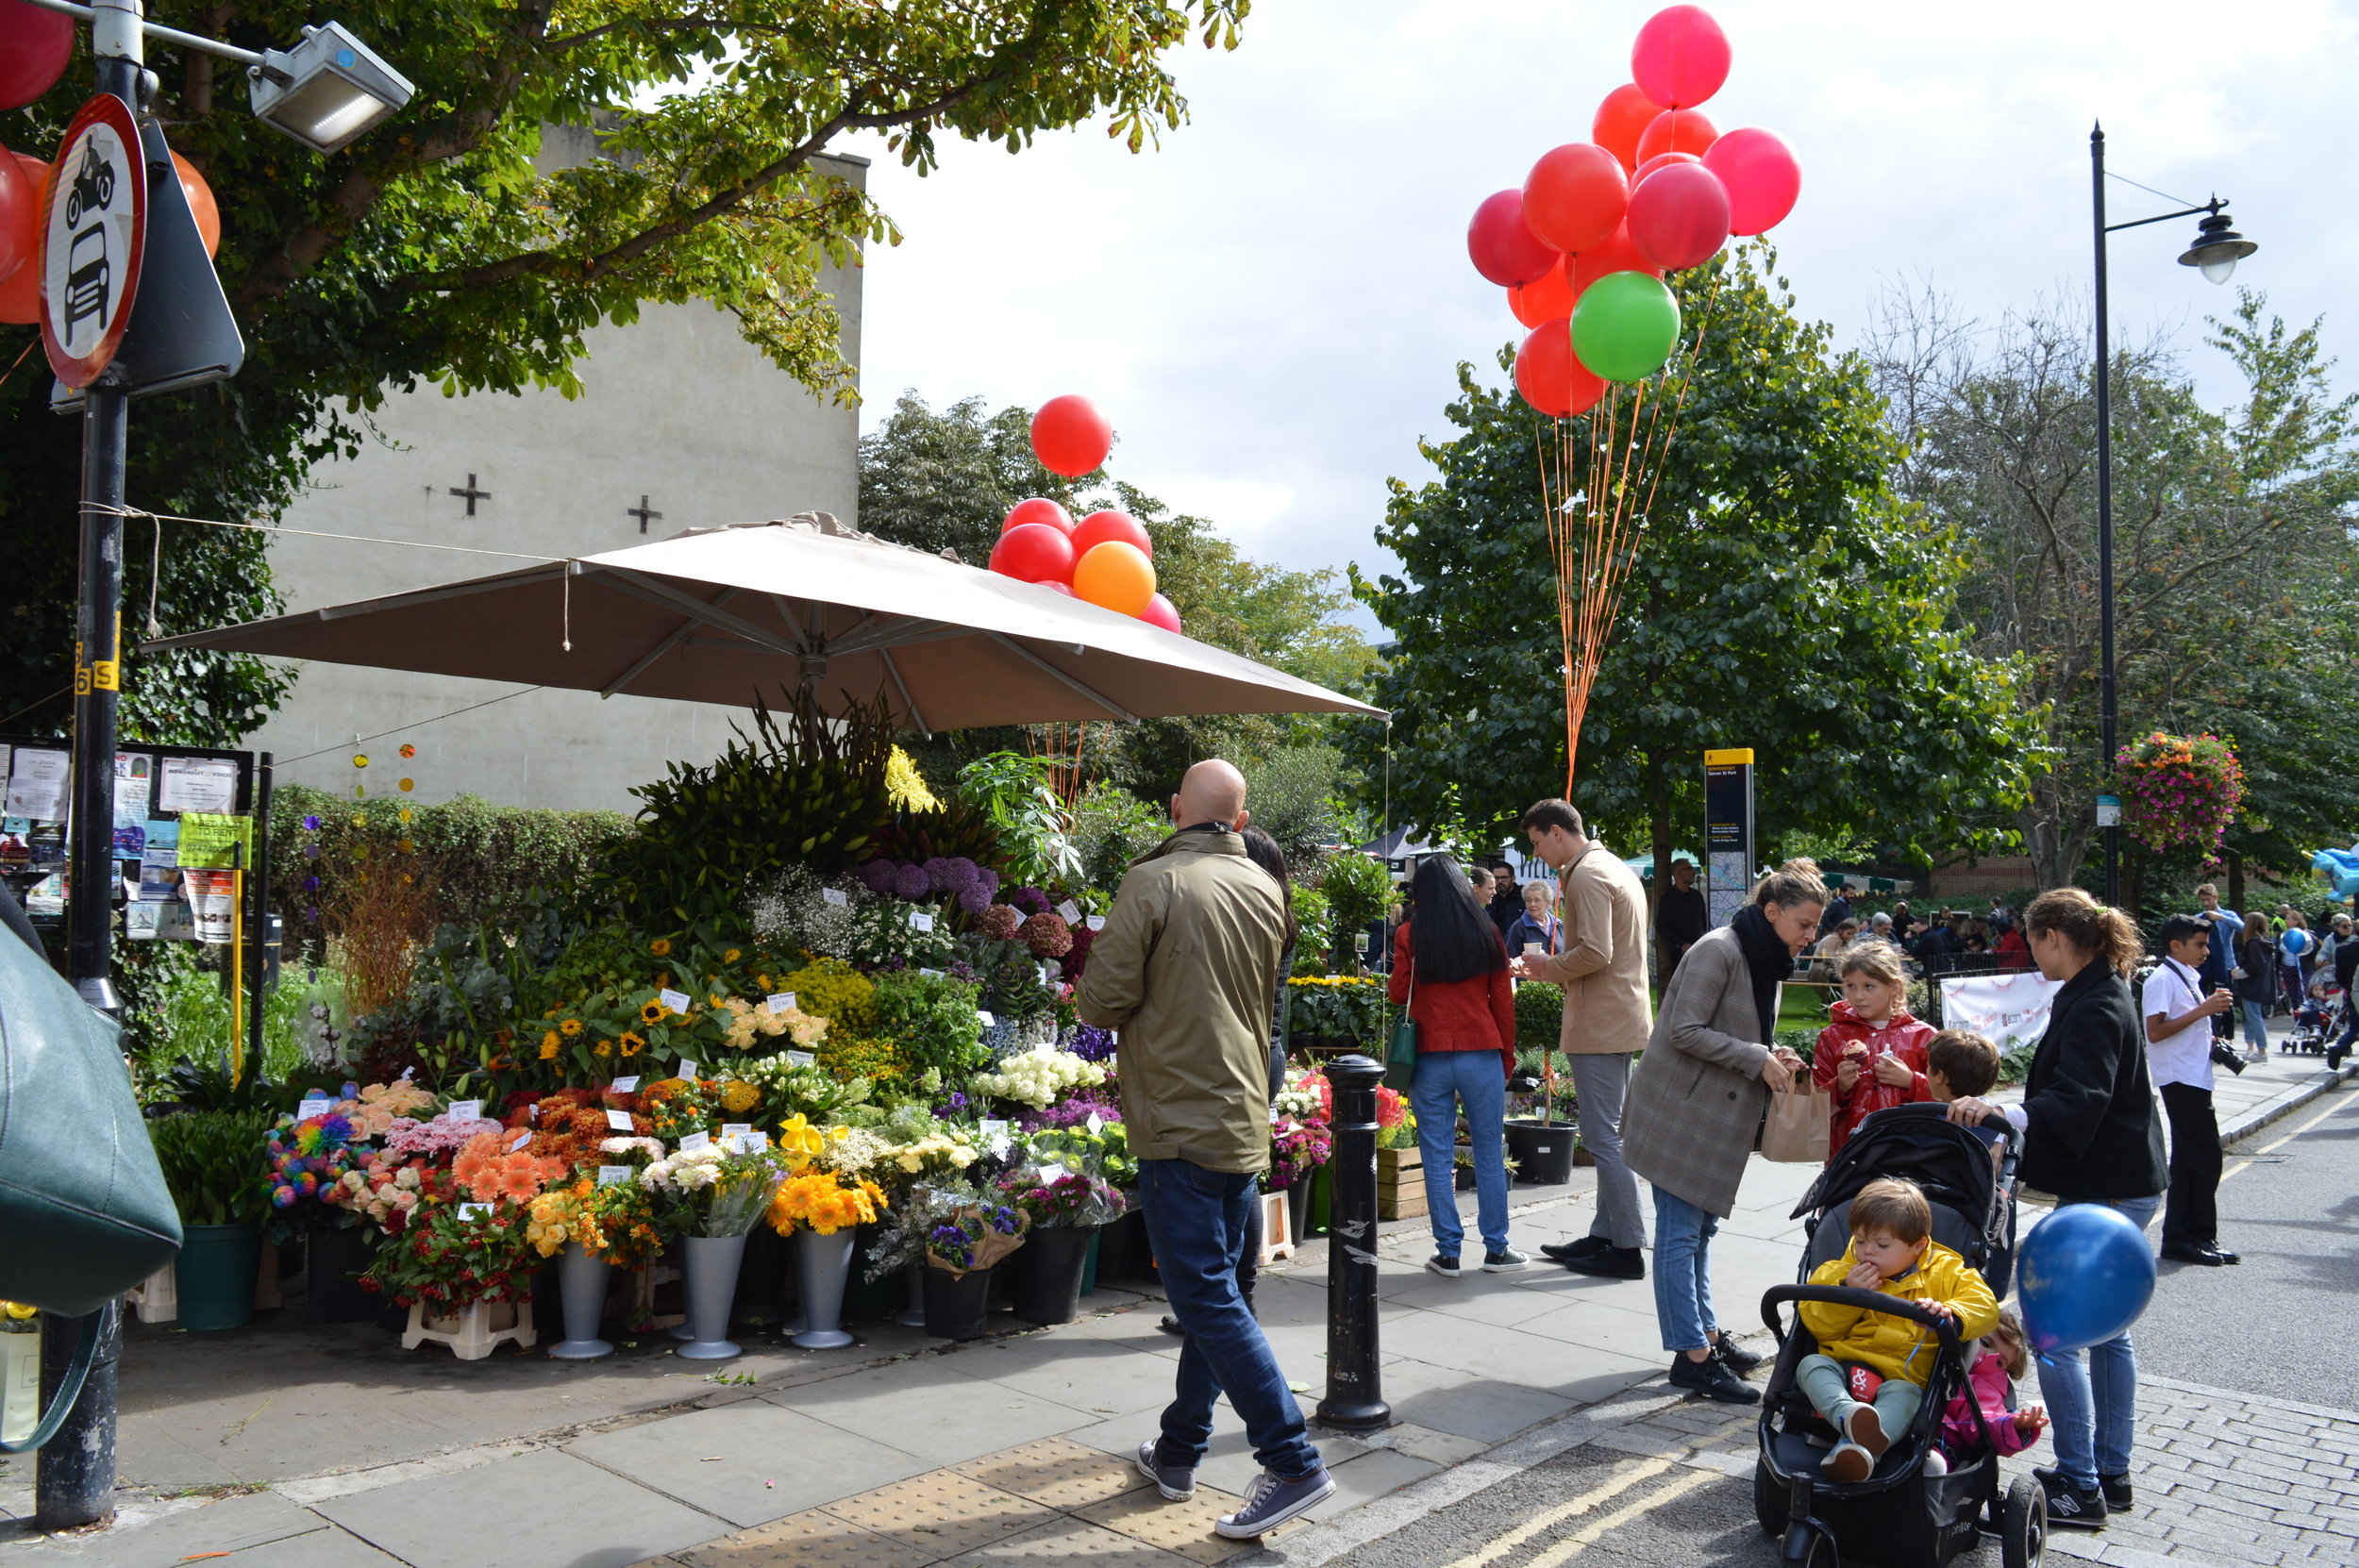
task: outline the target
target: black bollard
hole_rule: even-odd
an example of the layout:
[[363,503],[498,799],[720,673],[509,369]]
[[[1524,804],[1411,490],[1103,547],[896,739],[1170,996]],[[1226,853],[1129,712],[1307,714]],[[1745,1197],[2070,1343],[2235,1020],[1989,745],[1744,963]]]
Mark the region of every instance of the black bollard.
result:
[[1339,1057],[1325,1070],[1333,1091],[1333,1175],[1330,1200],[1327,1393],[1314,1412],[1320,1424],[1345,1431],[1371,1431],[1391,1426],[1392,1414],[1380,1393],[1377,1241],[1377,1122],[1375,1092],[1383,1076],[1383,1065],[1362,1054]]
[[[36,1527],[45,1530],[60,1530],[99,1523],[113,1517],[116,1447],[116,1376],[122,1343],[120,1304],[111,1301],[98,1309],[103,1315],[97,1354],[76,1403],[53,1440],[40,1451],[35,1469]],[[44,1313],[40,1385],[43,1411],[51,1407],[88,1320]]]

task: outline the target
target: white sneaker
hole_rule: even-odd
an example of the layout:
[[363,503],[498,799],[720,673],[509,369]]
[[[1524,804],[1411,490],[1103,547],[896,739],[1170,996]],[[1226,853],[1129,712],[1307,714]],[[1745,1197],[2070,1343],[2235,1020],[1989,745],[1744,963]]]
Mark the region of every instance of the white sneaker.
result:
[[1854,1483],[1865,1480],[1872,1474],[1876,1460],[1867,1449],[1855,1443],[1845,1441],[1832,1449],[1821,1465],[1822,1472],[1834,1480],[1845,1483]]

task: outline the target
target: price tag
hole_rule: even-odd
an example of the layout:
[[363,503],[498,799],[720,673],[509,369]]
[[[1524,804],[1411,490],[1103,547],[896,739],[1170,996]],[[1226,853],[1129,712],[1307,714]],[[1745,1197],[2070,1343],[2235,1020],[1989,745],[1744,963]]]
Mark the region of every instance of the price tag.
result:
[[1100,932],[1106,927],[1106,916],[1094,914],[1088,917],[1086,921],[1086,927],[1093,932]]
[[679,1058],[675,1065],[676,1076],[683,1079],[694,1080],[698,1076],[699,1064],[693,1059]]
[[931,932],[934,928],[934,918],[931,913],[921,910],[913,910],[909,917],[909,923],[913,929],[922,932]]
[[597,1168],[596,1184],[601,1187],[628,1184],[632,1180],[634,1173],[632,1167],[621,1165],[602,1165]]
[[742,1124],[724,1124],[721,1129],[722,1136],[726,1139],[733,1138],[751,1133],[753,1129],[752,1124],[740,1123]]
[[815,1065],[815,1057],[813,1053],[806,1050],[790,1050],[785,1053],[790,1065],[807,1067]]
[[830,888],[822,889],[823,903],[840,907],[848,907],[849,901],[848,895],[841,890]]
[[685,1136],[680,1140],[678,1152],[682,1153],[699,1152],[711,1149],[711,1140],[710,1133],[699,1131]]
[[995,1019],[994,1014],[987,1010],[979,1009],[977,1015],[982,1026],[987,1029],[995,1026]]
[[940,970],[921,967],[918,974],[925,977],[939,978],[944,977],[944,972]]
[[454,1119],[466,1120],[481,1120],[482,1102],[477,1099],[453,1102],[448,1109],[447,1114]]
[[1068,898],[1056,906],[1057,911],[1069,925],[1080,919],[1082,914],[1078,905]]
[[1053,1181],[1069,1174],[1066,1167],[1061,1161],[1051,1159],[1042,1161],[1038,1167],[1041,1176],[1047,1181]]
[[533,1135],[529,1129],[520,1129],[515,1135],[509,1145],[509,1152],[513,1153],[526,1147],[531,1141]]
[[1104,1125],[1099,1114],[1093,1110],[1085,1124],[1087,1131],[1093,1136],[1096,1136],[1102,1133]]
[[767,1133],[757,1130],[750,1130],[740,1135],[738,1139],[739,1152],[749,1154],[765,1150],[771,1145]]
[[1005,1138],[1010,1124],[1005,1120],[986,1119],[979,1122],[979,1135],[988,1140]]
[[404,1069],[400,1076],[400,1081],[409,1081],[416,1070],[414,1065]]
[[539,1113],[539,1102],[534,1102],[527,1108],[528,1120],[532,1123],[537,1125]]
[[637,1075],[615,1078],[610,1086],[612,1091],[619,1093],[634,1093],[638,1088],[640,1079]]
[[618,1109],[609,1109],[606,1113],[609,1129],[627,1134],[632,1133],[634,1129],[633,1118],[629,1112]]
[[299,1121],[327,1114],[332,1103],[324,1097],[307,1096],[299,1102],[295,1114]]
[[672,1013],[686,1015],[692,1004],[692,1000],[688,993],[674,990],[666,989],[659,992],[659,1001]]
[[471,1202],[459,1204],[459,1216],[463,1221],[471,1221],[491,1211],[491,1206],[485,1203]]
[[796,993],[775,993],[766,998],[767,1009],[773,1015],[796,1009]]

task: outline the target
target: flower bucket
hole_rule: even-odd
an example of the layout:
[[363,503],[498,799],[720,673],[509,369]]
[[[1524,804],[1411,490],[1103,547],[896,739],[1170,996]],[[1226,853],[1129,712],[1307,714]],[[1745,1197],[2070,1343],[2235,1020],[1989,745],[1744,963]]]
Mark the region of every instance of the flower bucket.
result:
[[1029,1230],[1026,1244],[1013,1255],[1009,1266],[1012,1304],[1017,1318],[1041,1326],[1069,1323],[1078,1317],[1082,1275],[1091,1243],[1099,1227],[1055,1226]]
[[1120,1218],[1102,1227],[1098,1258],[1098,1278],[1102,1281],[1115,1281],[1147,1276],[1149,1255],[1143,1210],[1134,1207]]
[[1096,1294],[1104,1226],[1091,1228],[1089,1244],[1086,1252],[1080,1286],[1080,1294],[1087,1295]]
[[730,1309],[746,1241],[745,1233],[718,1237],[692,1236],[682,1238],[682,1274],[689,1339],[675,1351],[682,1359],[695,1360],[730,1359],[742,1353],[742,1347],[728,1339]]
[[761,1326],[779,1324],[788,1314],[788,1276],[794,1268],[792,1238],[782,1236],[766,1225],[757,1225],[749,1233],[732,1306],[732,1323]]
[[931,1336],[956,1341],[974,1340],[985,1333],[988,1296],[995,1269],[972,1270],[955,1277],[947,1269],[927,1266],[924,1271],[925,1331]]
[[1311,1233],[1309,1226],[1312,1193],[1315,1182],[1314,1176],[1297,1182],[1283,1191],[1288,1209],[1290,1234],[1297,1243],[1308,1238]]
[[379,1295],[361,1288],[356,1278],[372,1264],[375,1250],[361,1226],[352,1226],[313,1229],[309,1236],[309,1316],[312,1324],[367,1323],[377,1319],[382,1304]]
[[893,1313],[893,1320],[898,1326],[923,1328],[925,1324],[924,1264],[912,1262],[900,1272],[904,1304]]
[[1570,1121],[1546,1124],[1532,1118],[1510,1118],[1504,1123],[1508,1156],[1516,1162],[1515,1181],[1531,1185],[1555,1185],[1570,1181],[1577,1128]]
[[875,1281],[867,1278],[882,1226],[874,1223],[859,1225],[854,1233],[857,1239],[851,1270],[844,1293],[841,1318],[853,1321],[875,1321],[894,1316],[905,1298],[905,1287],[892,1276]]
[[214,1330],[240,1327],[252,1321],[261,1237],[258,1223],[220,1226],[184,1226],[184,1243],[176,1261],[179,1326],[190,1330]]
[[856,1237],[851,1229],[841,1229],[829,1235],[803,1226],[791,1238],[801,1301],[803,1328],[791,1337],[796,1347],[808,1349],[830,1349],[852,1345],[855,1337],[841,1327],[842,1309],[851,1267]]
[[613,1345],[598,1337],[608,1289],[611,1265],[606,1259],[587,1251],[578,1242],[568,1242],[559,1255],[556,1271],[564,1324],[564,1338],[548,1350],[551,1358],[566,1359],[590,1359],[613,1354]]

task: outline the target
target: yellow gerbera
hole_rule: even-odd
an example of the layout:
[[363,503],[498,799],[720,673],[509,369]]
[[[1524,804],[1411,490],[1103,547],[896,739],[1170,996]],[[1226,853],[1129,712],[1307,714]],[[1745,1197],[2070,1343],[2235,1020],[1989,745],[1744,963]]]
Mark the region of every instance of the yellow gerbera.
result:
[[562,1021],[559,1026],[562,1035],[569,1037],[577,1036],[581,1032],[583,1026],[578,1018],[569,1018]]
[[673,948],[669,939],[657,938],[649,942],[649,951],[654,956],[660,958],[668,956]]
[[742,956],[741,949],[732,947],[725,951],[724,961],[728,963],[733,963],[738,961]]
[[[626,1031],[621,1037],[622,1053],[626,1058],[634,1056],[644,1048],[644,1041],[635,1033]],[[600,1054],[604,1054],[602,1046]]]

